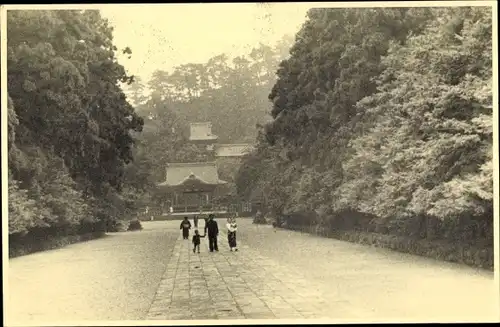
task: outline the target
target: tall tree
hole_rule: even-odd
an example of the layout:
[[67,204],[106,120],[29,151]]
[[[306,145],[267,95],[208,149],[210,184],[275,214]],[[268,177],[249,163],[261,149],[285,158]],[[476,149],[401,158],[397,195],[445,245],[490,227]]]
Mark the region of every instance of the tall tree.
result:
[[255,125],[267,121],[269,116],[270,105],[267,100],[267,94],[271,84],[275,81],[274,73],[280,60],[284,59],[287,43],[292,41],[285,37],[274,47],[261,44],[257,47],[247,56],[240,56],[231,59],[223,54],[214,57],[202,64],[189,63],[174,68],[173,72],[156,71],[149,83],[150,89],[164,101],[169,102],[168,106],[181,118],[189,122],[201,121],[212,121],[214,133],[219,136],[220,142],[253,142],[256,136]]
[[[360,105],[365,113],[363,128],[369,131],[353,143],[357,153],[348,164],[350,172],[349,185],[360,187],[356,199],[357,206],[383,217],[426,215],[438,217],[442,219],[455,217],[465,214],[469,216],[482,216],[491,211],[492,179],[492,156],[491,93],[492,82],[491,67],[491,14],[483,8],[460,8],[443,12],[426,30],[424,34],[409,38],[405,46],[394,45],[384,61],[388,67],[380,77],[381,81],[392,81],[383,84],[377,94],[363,100]],[[470,184],[476,179],[477,185]],[[364,176],[362,182],[358,176]]]
[[[75,10],[35,11],[9,11],[7,18],[9,27],[7,48],[8,56],[7,81],[13,110],[9,110],[11,150],[9,161],[13,189],[29,189],[27,195],[42,210],[36,216],[45,221],[46,227],[64,230],[68,225],[75,225],[85,220],[88,215],[105,219],[112,216],[105,208],[107,195],[120,193],[123,182],[124,167],[132,160],[133,139],[130,131],[141,131],[143,121],[128,102],[118,84],[131,82],[124,69],[116,60],[115,53],[118,49],[113,45],[112,29],[96,10],[83,11]],[[94,210],[93,214],[84,213],[89,207]],[[130,54],[130,48],[120,50]],[[97,198],[101,199],[99,203],[92,202]]]
[[[273,102],[272,123],[266,125],[259,141],[258,150],[243,164],[238,179],[240,194],[247,196],[253,190],[265,188],[268,206],[279,214],[294,215],[305,213],[302,222],[318,213],[333,221],[347,212],[357,211],[383,218],[386,226],[393,226],[400,232],[421,234],[423,225],[435,233],[448,233],[457,239],[491,238],[492,173],[491,166],[491,14],[488,8],[455,8],[343,9],[314,9],[309,12],[309,18],[297,36],[288,59],[280,64],[277,81],[269,97]],[[252,174],[251,162],[266,162],[268,174]],[[428,225],[436,218],[442,219],[442,229]],[[459,233],[473,233],[467,237]]]
[[[143,83],[141,78],[138,76],[134,76],[133,80],[129,85],[125,85],[125,87],[128,99],[129,99],[136,109],[136,110],[140,108],[142,104],[146,102],[148,98],[146,94],[146,87]],[[145,113],[148,114],[150,113]]]

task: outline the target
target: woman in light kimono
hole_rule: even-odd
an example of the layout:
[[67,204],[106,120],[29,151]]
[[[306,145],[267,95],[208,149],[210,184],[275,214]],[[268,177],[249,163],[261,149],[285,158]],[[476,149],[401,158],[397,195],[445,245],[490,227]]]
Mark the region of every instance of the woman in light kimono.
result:
[[228,218],[226,226],[228,231],[227,233],[228,235],[228,241],[230,249],[230,251],[233,251],[233,247],[235,251],[238,251],[237,246],[236,240],[236,236],[237,226],[235,218]]

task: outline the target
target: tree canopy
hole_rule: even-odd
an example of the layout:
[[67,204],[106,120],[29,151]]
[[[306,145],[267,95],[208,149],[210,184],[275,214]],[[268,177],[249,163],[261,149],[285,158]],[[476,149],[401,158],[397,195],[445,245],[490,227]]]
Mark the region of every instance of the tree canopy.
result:
[[[492,240],[492,61],[491,9],[482,7],[441,8],[311,9],[306,22],[298,33],[289,58],[281,63],[277,73],[278,78],[270,93],[273,120],[261,130],[256,151],[247,157],[239,172],[238,189],[242,196],[251,196],[252,192],[263,195],[268,209],[285,216],[307,216],[319,223],[333,224],[337,217],[349,218],[346,212],[358,212],[382,219],[387,226],[397,225],[400,233],[411,222],[420,217],[438,219],[444,224],[473,219],[489,226],[488,238]],[[309,222],[305,217],[301,223]]]
[[[292,39],[286,35],[273,47],[261,43],[246,56],[241,56],[231,59],[225,54],[218,55],[201,64],[190,63],[177,66],[170,72],[158,70],[153,73],[151,80],[145,82],[140,78],[135,77],[133,82],[124,88],[129,99],[136,107],[137,112],[146,117],[143,130],[137,137],[136,161],[130,167],[129,171],[144,172],[149,168],[149,185],[165,181],[165,164],[173,162],[199,162],[216,160],[214,153],[189,142],[189,122],[212,122],[212,132],[219,137],[218,143],[254,143],[256,135],[256,125],[264,123],[270,119],[271,105],[267,98],[268,91],[276,79],[274,73],[280,61],[286,58]],[[233,160],[224,163],[219,161],[219,174],[230,183],[229,190],[234,188],[233,179],[239,163]]]
[[[98,226],[138,209],[153,193],[155,183],[163,181],[166,162],[212,161],[214,155],[188,142],[189,122],[211,122],[220,143],[256,143],[256,150],[245,157],[233,181],[240,198],[260,200],[270,212],[295,224],[313,224],[341,228],[346,221],[355,226],[359,215],[370,218],[369,226],[376,223],[385,232],[458,240],[486,239],[491,245],[493,237],[492,92],[492,12],[487,7],[415,8],[312,9],[295,39],[287,35],[275,45],[260,44],[245,56],[231,58],[222,53],[203,63],[185,63],[170,71],[156,70],[149,81],[129,75],[115,57],[118,51],[132,55],[132,50],[114,47],[112,26],[96,10],[8,11],[8,73],[9,234],[19,235],[45,229],[57,233],[77,233],[85,226]],[[233,175],[233,167],[227,164],[223,170]]]
[[56,10],[52,11],[36,10],[8,11],[8,59],[9,134],[9,232],[14,233],[27,233],[32,228],[64,228],[74,229],[83,222],[97,220],[104,221],[114,218],[126,209],[127,200],[124,196],[124,172],[126,165],[132,161],[132,150],[134,141],[131,131],[142,131],[143,119],[137,115],[118,84],[131,82],[131,77],[126,75],[124,67],[117,62],[115,55],[117,51],[132,52],[128,49],[118,50],[113,44],[112,29],[96,10]]
[[[250,51],[249,55],[230,58],[225,54],[215,56],[204,63],[188,63],[176,67],[171,71],[157,70],[146,83],[139,79],[126,88],[126,92],[131,100],[136,104],[139,112],[155,117],[159,110],[169,110],[184,122],[212,122],[214,134],[219,135],[219,141],[223,143],[237,143],[254,142],[256,135],[256,124],[261,124],[269,121],[271,106],[267,99],[267,94],[275,80],[275,70],[281,60],[285,59],[288,54],[288,50],[293,40],[288,36],[284,36],[278,43],[273,46],[261,44]],[[153,98],[156,102],[160,101],[164,104],[154,108],[147,102]],[[145,90],[149,90],[150,96],[145,96]]]

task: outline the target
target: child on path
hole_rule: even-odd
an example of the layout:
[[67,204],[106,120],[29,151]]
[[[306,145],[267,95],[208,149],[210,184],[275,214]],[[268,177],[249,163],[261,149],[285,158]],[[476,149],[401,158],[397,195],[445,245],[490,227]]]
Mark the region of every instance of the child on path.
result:
[[193,236],[192,241],[194,246],[193,249],[193,253],[195,253],[196,249],[198,253],[200,253],[200,249],[201,237],[205,237],[205,235],[203,235],[203,236],[199,234],[198,230],[195,230],[195,232]]

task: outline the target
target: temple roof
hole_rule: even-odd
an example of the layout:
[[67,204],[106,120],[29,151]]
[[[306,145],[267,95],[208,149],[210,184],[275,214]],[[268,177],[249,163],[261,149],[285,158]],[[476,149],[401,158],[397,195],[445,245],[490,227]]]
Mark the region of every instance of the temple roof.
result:
[[217,185],[226,184],[227,182],[219,179],[216,163],[214,162],[203,162],[201,163],[171,163],[167,164],[166,173],[166,181],[158,185],[163,186],[175,186],[186,185],[196,183],[207,185]]
[[218,139],[218,137],[217,136],[212,134],[212,124],[209,122],[204,122],[200,123],[190,123],[190,138],[189,136],[190,141],[214,141]]
[[216,145],[216,151],[215,149],[216,156],[221,157],[239,157],[244,155],[253,150],[253,148],[254,148],[252,144],[220,144]]

